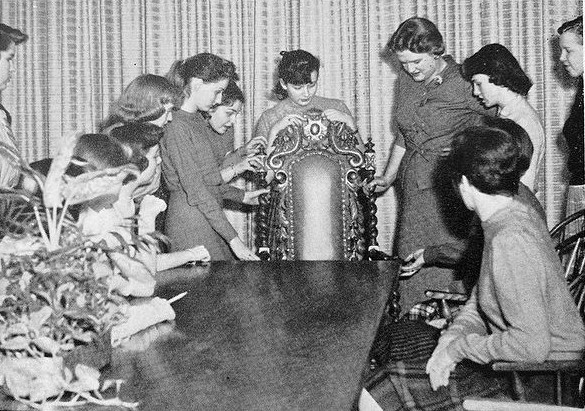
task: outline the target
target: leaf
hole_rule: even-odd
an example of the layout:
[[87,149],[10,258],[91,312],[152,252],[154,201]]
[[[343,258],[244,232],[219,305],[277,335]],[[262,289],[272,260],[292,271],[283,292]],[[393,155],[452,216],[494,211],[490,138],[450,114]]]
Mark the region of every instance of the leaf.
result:
[[99,371],[92,367],[82,364],[77,364],[74,372],[77,380],[70,384],[67,389],[74,392],[96,391],[99,390],[100,385],[99,380]]
[[6,359],[2,364],[7,386],[11,394],[16,397],[30,397],[30,400],[35,402],[42,401],[60,394],[63,390],[66,384],[62,377],[63,363],[62,359],[57,357],[45,357],[41,358],[14,358]]
[[1,141],[0,142],[0,157],[2,157],[9,161],[14,165],[19,166],[22,162],[21,158],[17,150],[13,147]]
[[49,208],[58,208],[62,206],[61,188],[63,177],[70,163],[78,140],[81,134],[77,133],[71,133],[63,137],[62,141],[59,145],[59,149],[51,164],[45,183],[43,194],[44,205]]
[[39,331],[52,314],[52,309],[48,306],[44,306],[43,308],[30,314],[30,327],[35,330]]
[[60,344],[54,340],[48,337],[44,336],[40,336],[32,340],[32,343],[42,351],[45,353],[55,355],[59,352],[60,348]]
[[22,336],[17,336],[12,338],[7,339],[0,344],[0,348],[7,350],[14,351],[26,350],[29,346],[30,342],[29,338]]
[[38,200],[32,198],[22,191],[18,190],[4,188],[0,188],[0,217],[0,238],[9,235],[16,238],[26,236],[40,236],[39,230],[34,212],[35,207],[38,207]]

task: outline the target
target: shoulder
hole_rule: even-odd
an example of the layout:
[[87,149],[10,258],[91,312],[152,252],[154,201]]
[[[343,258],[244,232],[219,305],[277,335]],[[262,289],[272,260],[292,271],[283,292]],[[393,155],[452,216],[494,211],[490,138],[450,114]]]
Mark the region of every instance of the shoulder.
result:
[[546,225],[538,211],[530,205],[516,197],[504,212],[504,215],[499,217],[497,233],[493,238],[494,244],[500,245],[500,251],[514,253],[520,248],[527,246],[541,248],[550,244],[550,237]]
[[449,86],[449,88],[459,89],[470,90],[469,96],[473,97],[471,93],[472,86],[471,83],[464,79],[461,73],[461,65],[456,62],[451,56],[445,56],[445,60],[447,63],[447,67],[443,71],[442,76],[444,84]]
[[317,105],[340,106],[345,106],[345,103],[339,99],[322,97],[322,96],[315,95],[313,99],[313,102]]
[[260,117],[260,120],[265,119],[266,119],[279,115],[279,114],[286,106],[287,105],[286,100],[279,100],[271,107],[263,111]]
[[180,134],[184,136],[189,135],[199,135],[206,130],[208,122],[196,113],[187,113],[182,111],[178,111],[173,117],[173,120],[165,126],[163,140],[167,139],[171,136],[174,136]]

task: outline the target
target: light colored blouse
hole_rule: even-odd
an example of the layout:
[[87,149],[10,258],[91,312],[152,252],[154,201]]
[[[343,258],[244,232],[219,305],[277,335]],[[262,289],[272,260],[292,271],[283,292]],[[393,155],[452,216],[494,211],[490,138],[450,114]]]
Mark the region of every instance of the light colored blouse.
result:
[[512,102],[501,109],[499,113],[499,117],[509,119],[515,122],[526,130],[533,145],[533,153],[529,168],[521,178],[521,181],[534,192],[538,191],[538,181],[542,166],[545,149],[545,138],[544,129],[535,110],[523,96],[517,95]]

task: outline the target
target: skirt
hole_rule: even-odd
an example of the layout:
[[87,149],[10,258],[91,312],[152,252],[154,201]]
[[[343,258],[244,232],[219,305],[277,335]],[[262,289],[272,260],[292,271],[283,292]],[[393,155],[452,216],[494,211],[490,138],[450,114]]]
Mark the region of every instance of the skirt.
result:
[[187,249],[202,245],[209,251],[212,261],[221,260],[236,260],[228,244],[213,228],[205,216],[198,207],[189,205],[185,193],[181,191],[173,191],[170,194],[165,223],[164,233],[169,238],[171,245],[171,252]]

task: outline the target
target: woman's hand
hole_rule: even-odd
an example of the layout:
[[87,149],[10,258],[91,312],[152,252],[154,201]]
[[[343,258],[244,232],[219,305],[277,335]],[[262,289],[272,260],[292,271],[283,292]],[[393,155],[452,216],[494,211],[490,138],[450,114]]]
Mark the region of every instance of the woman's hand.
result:
[[189,257],[189,261],[193,262],[196,261],[210,261],[210,256],[209,251],[203,246],[201,245],[185,250],[188,253]]
[[366,194],[370,194],[374,192],[380,192],[385,191],[392,185],[393,181],[391,181],[384,176],[378,176],[380,177],[375,177],[368,183],[364,185],[363,189]]
[[243,243],[239,238],[240,237],[236,237],[230,241],[229,245],[231,249],[239,260],[250,261],[258,261],[261,259],[255,255],[253,251],[246,247]]
[[440,156],[443,157],[448,157],[452,149],[450,146],[448,147],[444,147],[441,149]]
[[253,156],[257,154],[267,147],[267,139],[263,136],[257,136],[252,139],[245,144],[244,148],[244,152],[246,156]]
[[419,249],[409,255],[404,259],[405,263],[400,267],[401,272],[400,277],[409,277],[413,275],[417,272],[423,267],[425,263],[424,256],[424,249]]
[[275,135],[281,130],[289,126],[297,126],[302,127],[306,122],[305,118],[302,115],[293,113],[285,116],[275,123],[271,129],[269,135]]
[[267,188],[262,188],[264,189],[260,189],[251,191],[246,191],[244,195],[244,199],[241,201],[245,204],[252,205],[258,205],[258,197],[261,195],[268,193],[270,190]]
[[323,113],[329,121],[336,121],[345,123],[352,131],[355,131],[357,128],[355,121],[352,116],[348,114],[335,109],[326,109]]
[[246,171],[256,172],[263,169],[264,165],[263,160],[261,156],[252,156],[244,158],[241,162],[234,164],[234,170],[237,176]]

